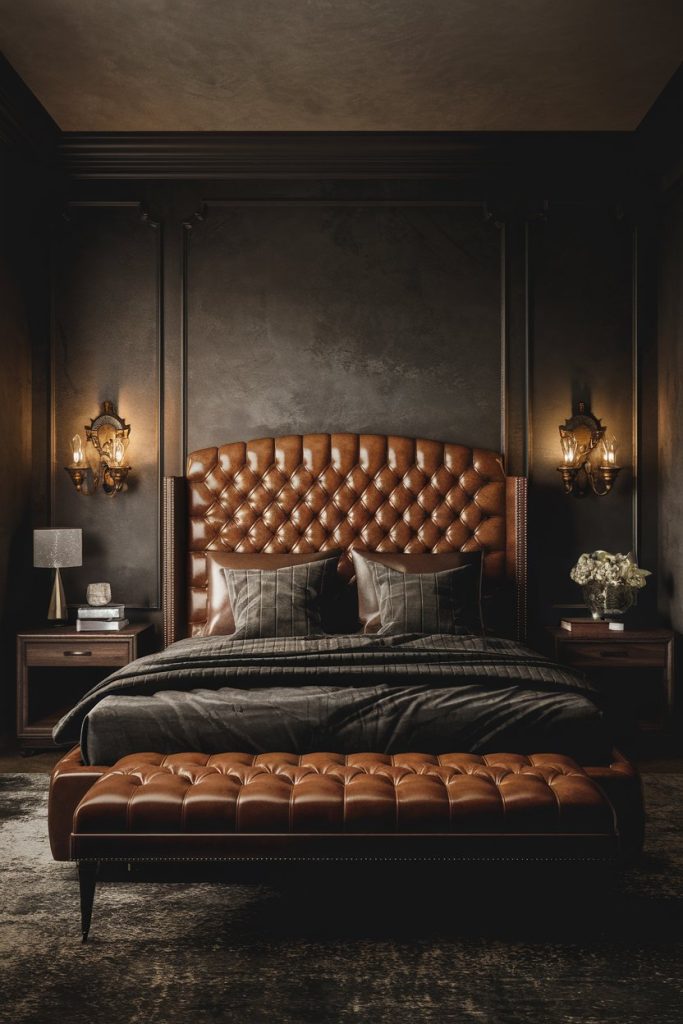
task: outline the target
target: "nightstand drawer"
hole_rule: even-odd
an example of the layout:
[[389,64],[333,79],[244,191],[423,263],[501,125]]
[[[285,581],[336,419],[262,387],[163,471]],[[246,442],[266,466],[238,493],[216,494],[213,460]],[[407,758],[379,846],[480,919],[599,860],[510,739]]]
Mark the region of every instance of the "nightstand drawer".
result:
[[99,640],[96,641],[75,639],[62,641],[30,641],[26,643],[25,660],[27,666],[43,666],[47,667],[68,665],[74,667],[93,665],[100,666],[124,666],[130,659],[129,641],[125,639]]
[[594,642],[577,643],[575,642],[562,644],[562,657],[568,664],[584,667],[623,667],[634,666],[665,667],[667,660],[667,649],[665,644],[642,642],[623,642],[612,640],[606,643]]

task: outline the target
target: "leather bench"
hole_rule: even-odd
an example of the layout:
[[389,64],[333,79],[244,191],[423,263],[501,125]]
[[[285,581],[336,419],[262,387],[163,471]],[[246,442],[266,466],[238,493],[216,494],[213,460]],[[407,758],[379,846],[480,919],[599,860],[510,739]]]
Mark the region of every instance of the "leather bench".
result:
[[78,861],[81,892],[82,930],[84,942],[89,929],[99,862],[216,862],[538,860],[610,861],[638,850],[642,837],[642,805],[639,780],[633,768],[622,759],[607,767],[584,769],[569,757],[550,754],[432,755],[409,753],[395,755],[315,753],[300,756],[286,753],[204,755],[199,753],[129,755],[107,769],[82,765],[77,749],[56,765],[51,782],[50,831],[54,856]]

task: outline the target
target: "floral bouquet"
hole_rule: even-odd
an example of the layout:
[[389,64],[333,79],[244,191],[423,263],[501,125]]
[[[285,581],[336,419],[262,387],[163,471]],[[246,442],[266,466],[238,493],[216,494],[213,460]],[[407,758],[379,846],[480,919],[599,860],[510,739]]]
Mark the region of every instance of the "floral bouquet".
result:
[[584,598],[591,611],[593,619],[602,619],[606,614],[623,613],[633,604],[633,591],[644,587],[650,572],[638,567],[632,552],[626,555],[599,550],[592,553],[583,553],[570,573],[570,578],[583,587]]

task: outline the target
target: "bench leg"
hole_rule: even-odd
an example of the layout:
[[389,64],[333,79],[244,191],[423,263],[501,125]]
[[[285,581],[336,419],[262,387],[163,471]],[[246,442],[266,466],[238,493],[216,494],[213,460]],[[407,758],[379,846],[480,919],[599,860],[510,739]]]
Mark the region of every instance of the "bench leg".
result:
[[87,941],[91,920],[99,864],[95,861],[78,861],[78,871],[80,890],[81,923],[82,937],[83,943]]

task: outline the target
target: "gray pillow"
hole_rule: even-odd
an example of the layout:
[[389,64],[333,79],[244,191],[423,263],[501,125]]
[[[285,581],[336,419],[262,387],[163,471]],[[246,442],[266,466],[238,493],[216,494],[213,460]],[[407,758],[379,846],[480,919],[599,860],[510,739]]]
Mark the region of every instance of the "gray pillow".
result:
[[322,623],[323,602],[326,595],[335,589],[338,557],[332,557],[321,561],[289,566],[271,570],[224,568],[224,573],[235,622],[235,637],[248,638],[311,636],[324,634]]
[[471,552],[456,551],[435,553],[431,552],[410,553],[404,552],[371,552],[354,548],[351,552],[356,581],[358,601],[358,614],[364,633],[376,633],[381,625],[379,602],[373,574],[369,563],[378,562],[395,570],[408,573],[434,573],[461,567],[465,565],[473,565],[477,579],[476,608],[473,618],[476,626],[475,633],[484,632],[483,617],[481,611],[481,600],[483,565],[483,550]]
[[381,622],[379,635],[394,635],[407,633],[428,634],[465,634],[477,631],[476,614],[478,603],[478,578],[473,564],[435,573],[404,573],[377,562],[368,563],[374,576],[378,596]]

